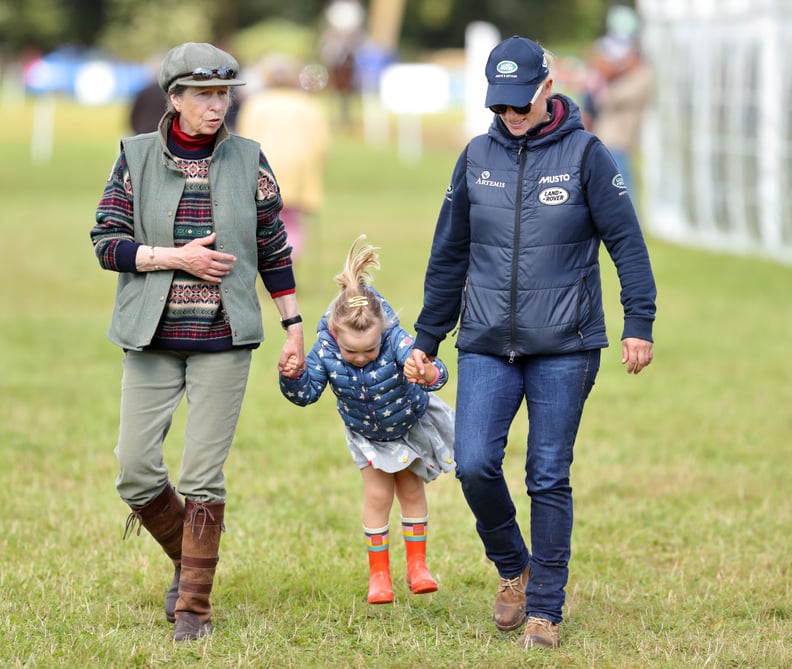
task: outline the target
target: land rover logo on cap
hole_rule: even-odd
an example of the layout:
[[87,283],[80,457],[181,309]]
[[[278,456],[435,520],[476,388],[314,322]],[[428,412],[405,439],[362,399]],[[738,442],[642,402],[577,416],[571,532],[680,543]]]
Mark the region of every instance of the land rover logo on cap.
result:
[[497,72],[503,74],[511,74],[517,71],[518,65],[514,61],[508,60],[503,60],[498,63],[496,67]]

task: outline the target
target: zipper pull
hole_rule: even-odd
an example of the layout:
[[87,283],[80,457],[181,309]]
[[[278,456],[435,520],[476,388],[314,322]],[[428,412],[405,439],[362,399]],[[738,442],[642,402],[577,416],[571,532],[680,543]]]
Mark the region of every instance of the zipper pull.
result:
[[508,359],[509,364],[513,364],[516,354],[515,350],[510,352],[509,361]]

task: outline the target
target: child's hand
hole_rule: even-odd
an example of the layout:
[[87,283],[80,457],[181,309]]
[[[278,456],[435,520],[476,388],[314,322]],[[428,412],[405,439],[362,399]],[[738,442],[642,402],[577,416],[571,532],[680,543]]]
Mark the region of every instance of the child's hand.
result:
[[298,366],[299,361],[297,355],[293,354],[288,357],[287,361],[279,371],[281,375],[287,378],[294,379],[299,378],[304,370],[300,370]]
[[416,364],[411,357],[406,360],[404,367],[404,374],[408,381],[415,383],[419,381],[418,369]]

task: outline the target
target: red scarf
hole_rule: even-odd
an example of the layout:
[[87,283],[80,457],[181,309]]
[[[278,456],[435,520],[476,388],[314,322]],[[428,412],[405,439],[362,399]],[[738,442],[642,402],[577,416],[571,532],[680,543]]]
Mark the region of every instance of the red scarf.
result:
[[175,115],[171,128],[171,134],[172,138],[178,147],[189,151],[193,151],[203,149],[212,144],[215,140],[215,134],[205,135],[189,136],[181,130],[179,123],[180,115]]

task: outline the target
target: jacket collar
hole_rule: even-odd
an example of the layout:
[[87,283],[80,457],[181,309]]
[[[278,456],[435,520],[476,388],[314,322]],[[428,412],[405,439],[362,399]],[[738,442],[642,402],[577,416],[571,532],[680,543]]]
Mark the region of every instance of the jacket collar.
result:
[[508,149],[517,151],[528,144],[535,145],[552,143],[574,130],[583,129],[583,126],[578,106],[568,97],[557,93],[548,99],[548,110],[551,114],[550,119],[534,127],[525,135],[518,137],[513,136],[508,130],[500,117],[496,114],[487,134],[493,139]]
[[[163,152],[170,161],[174,160],[175,158],[168,148],[167,144],[169,132],[174,118],[178,113],[170,109],[161,119],[158,128],[158,133]],[[230,133],[224,123],[218,130],[213,153],[217,151],[218,147],[230,137]]]

